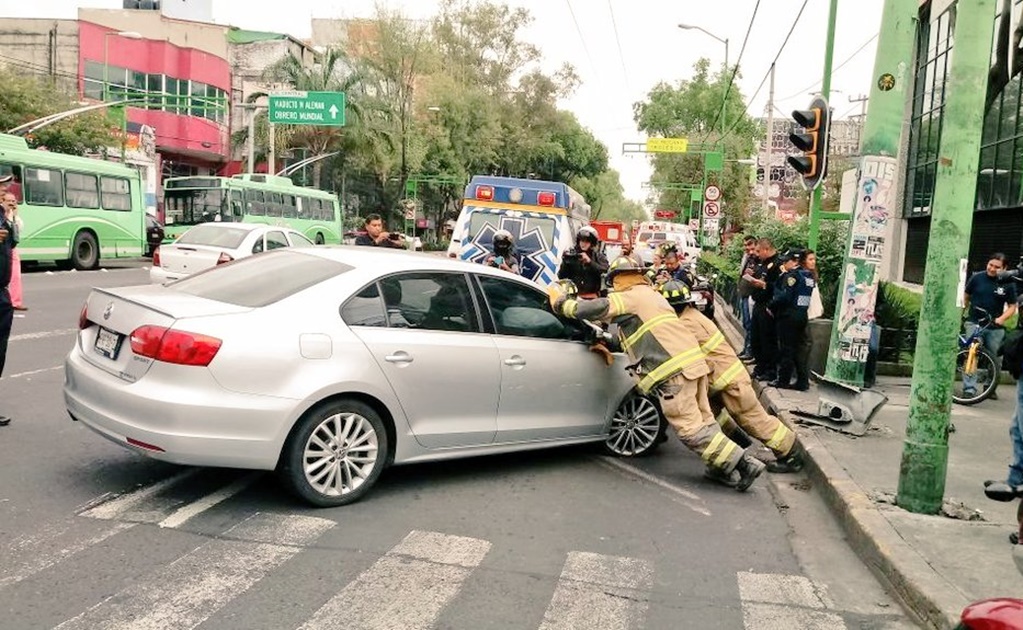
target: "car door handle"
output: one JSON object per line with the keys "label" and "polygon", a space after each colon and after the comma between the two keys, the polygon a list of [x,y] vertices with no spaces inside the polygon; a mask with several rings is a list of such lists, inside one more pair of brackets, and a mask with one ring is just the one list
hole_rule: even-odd
{"label": "car door handle", "polygon": [[520,356],[515,355],[510,358],[503,361],[504,364],[508,366],[519,367],[526,365],[526,360]]}
{"label": "car door handle", "polygon": [[384,357],[387,362],[402,364],[403,363],[405,364],[413,362],[413,357],[404,351],[400,351],[393,354]]}

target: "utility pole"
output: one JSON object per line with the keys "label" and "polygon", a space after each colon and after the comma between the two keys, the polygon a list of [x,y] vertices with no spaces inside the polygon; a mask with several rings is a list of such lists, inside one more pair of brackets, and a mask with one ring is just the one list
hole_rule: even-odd
{"label": "utility pole", "polygon": [[934,514],[941,509],[947,472],[948,437],[960,311],[956,304],[960,263],[968,257],[972,224],[993,32],[994,0],[975,0],[958,4],[954,35],[954,52],[951,59],[938,157],[930,233],[924,278],[924,287],[910,396],[910,406],[899,477],[897,504],[910,512]]}
{"label": "utility pole", "polygon": [[772,160],[773,158],[772,154],[774,134],[773,130],[774,124],[774,104],[775,82],[775,65],[773,62],[770,71],[770,83],[768,107],[768,116],[766,142],[765,171],[765,177],[763,193],[762,210],[766,216],[769,212],[770,190],[771,190],[773,170]]}
{"label": "utility pole", "polygon": [[[838,0],[831,0],[830,4],[822,83],[821,96],[826,102],[830,97],[831,79],[833,60],[834,43],[836,26]],[[810,223],[809,227],[808,246],[810,250],[816,250],[818,244],[822,194],[824,186],[823,181],[813,190],[809,210]]]}
{"label": "utility pole", "polygon": [[271,122],[272,123],[268,123],[269,133],[268,162],[267,173],[272,175],[275,171],[275,124]]}

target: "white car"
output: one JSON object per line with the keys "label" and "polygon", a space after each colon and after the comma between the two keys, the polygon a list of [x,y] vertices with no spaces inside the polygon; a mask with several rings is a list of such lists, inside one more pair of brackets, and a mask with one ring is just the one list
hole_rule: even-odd
{"label": "white car", "polygon": [[259,224],[231,223],[202,223],[184,232],[174,243],[162,245],[154,252],[150,276],[151,283],[165,284],[233,260],[280,248],[291,247],[314,247],[315,243],[297,231],[289,228]]}

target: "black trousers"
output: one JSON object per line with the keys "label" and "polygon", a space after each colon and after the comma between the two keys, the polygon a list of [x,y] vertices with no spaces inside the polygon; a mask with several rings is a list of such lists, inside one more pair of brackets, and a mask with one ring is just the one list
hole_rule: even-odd
{"label": "black trousers", "polygon": [[5,365],[8,343],[12,327],[14,311],[9,292],[7,288],[3,288],[0,292],[0,374],[1,376]]}
{"label": "black trousers", "polygon": [[806,343],[807,339],[807,314],[805,310],[799,309],[790,309],[778,316],[777,321],[777,334],[779,350],[777,377],[780,382],[788,385],[795,371],[796,387],[805,387],[809,385],[808,355]]}
{"label": "black trousers", "polygon": [[760,376],[771,376],[775,374],[778,360],[778,343],[775,318],[768,311],[766,303],[755,303],[752,316],[751,341],[752,352],[756,362],[755,375]]}

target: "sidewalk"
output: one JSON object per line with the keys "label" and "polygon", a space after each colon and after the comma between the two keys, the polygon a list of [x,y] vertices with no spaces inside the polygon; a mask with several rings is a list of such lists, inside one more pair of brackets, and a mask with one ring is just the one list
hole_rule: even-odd
{"label": "sidewalk", "polygon": [[[1023,579],[1013,563],[1008,534],[1016,529],[1016,503],[1002,504],[985,499],[982,482],[986,479],[1004,479],[1011,456],[1008,428],[1015,403],[1015,386],[1004,385],[999,388],[999,401],[986,401],[974,407],[953,407],[952,421],[957,430],[949,438],[950,451],[945,494],[946,506],[958,503],[957,517],[914,515],[892,504],[896,493],[909,402],[910,378],[880,377],[875,388],[890,398],[875,416],[867,434],[859,438],[809,424],[799,424],[798,433],[809,455],[808,473],[846,533],[849,544],[886,587],[929,628],[955,628],[961,611],[968,603],[989,597],[1023,597]],[[818,400],[815,385],[807,392],[771,388],[756,384],[763,404],[792,424],[796,417],[785,413],[795,408],[816,413]],[[741,347],[740,328],[724,304],[718,302],[717,320],[733,347]],[[773,484],[787,483],[783,475],[771,475]],[[974,514],[984,520],[964,520]]]}

